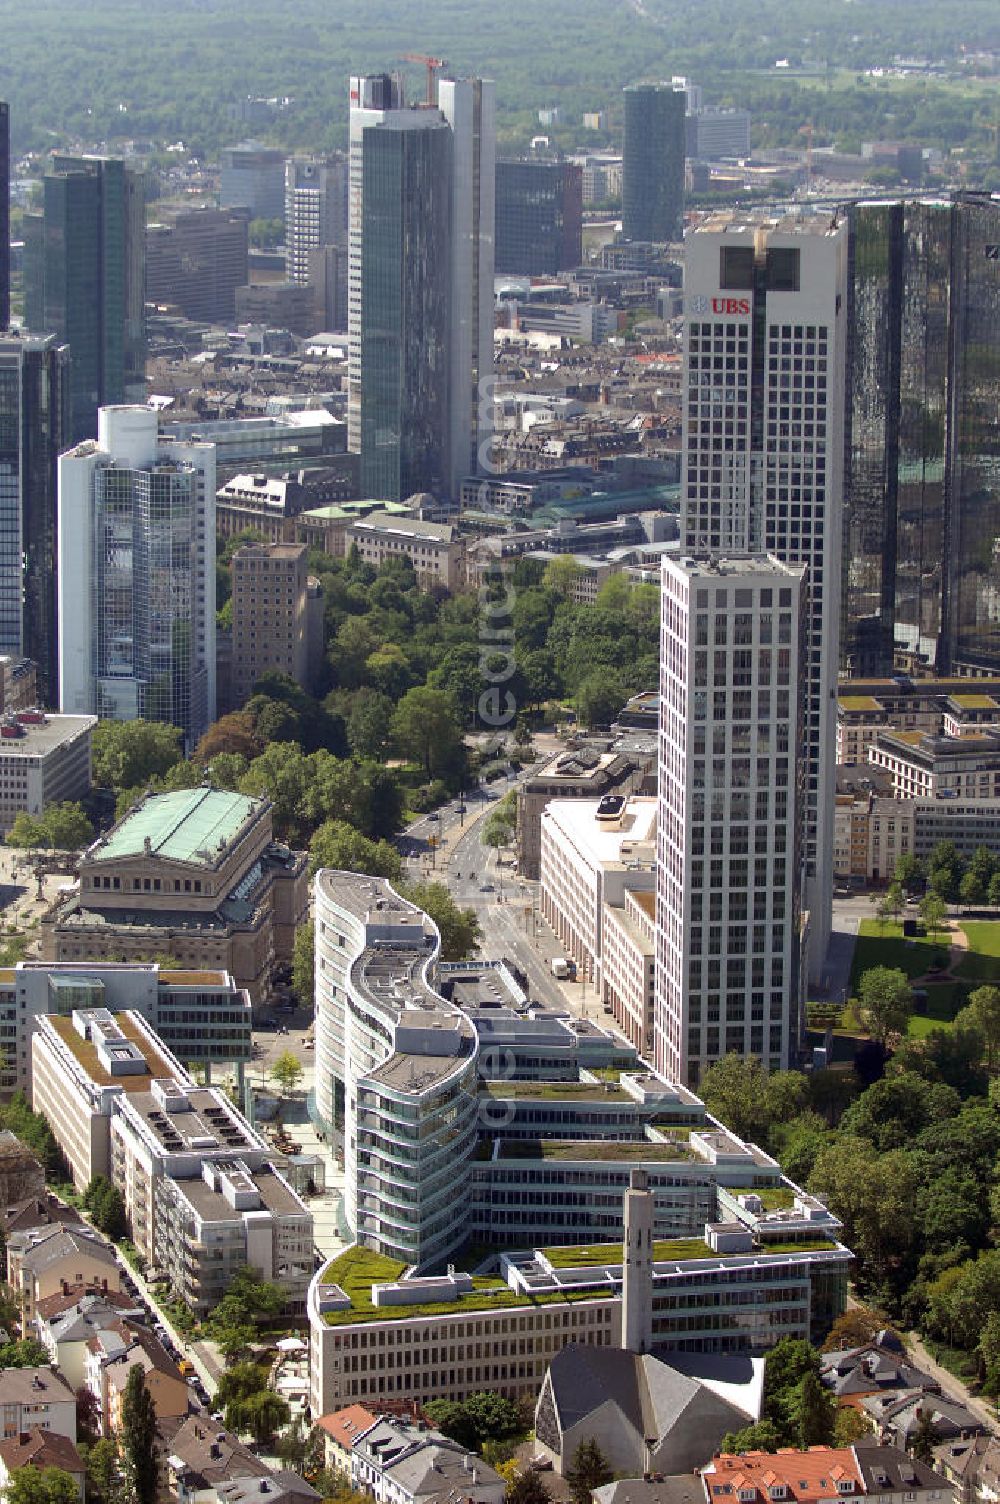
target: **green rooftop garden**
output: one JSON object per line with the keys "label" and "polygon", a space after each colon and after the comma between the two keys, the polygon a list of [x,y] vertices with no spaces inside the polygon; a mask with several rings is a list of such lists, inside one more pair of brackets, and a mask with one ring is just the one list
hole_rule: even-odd
{"label": "green rooftop garden", "polygon": [[486,1092],[497,1099],[512,1098],[555,1100],[635,1102],[633,1098],[619,1086],[608,1083],[584,1083],[577,1081],[503,1081],[499,1080],[482,1083]]}
{"label": "green rooftop garden", "polygon": [[734,1189],[731,1193],[735,1196],[750,1194],[756,1195],[761,1201],[766,1211],[784,1210],[793,1208],[795,1194],[790,1187],[782,1186],[761,1188],[757,1187],[750,1189]]}
{"label": "green rooftop garden", "polygon": [[832,1251],[838,1247],[837,1243],[829,1239],[814,1236],[804,1238],[800,1240],[791,1240],[780,1242],[762,1241],[759,1247],[754,1251],[763,1254],[782,1254],[806,1252]]}
{"label": "green rooftop garden", "polygon": [[504,1141],[500,1156],[505,1159],[543,1159],[563,1161],[630,1162],[671,1162],[695,1157],[688,1145],[680,1141],[666,1144],[649,1140],[623,1141],[602,1139],[588,1140],[527,1139]]}
{"label": "green rooftop garden", "polygon": [[[541,1250],[554,1268],[568,1268],[613,1266],[620,1265],[623,1260],[622,1243],[618,1242],[593,1245],[561,1246]],[[708,1257],[712,1257],[712,1251],[701,1238],[655,1240],[653,1247],[653,1261],[681,1261]]]}

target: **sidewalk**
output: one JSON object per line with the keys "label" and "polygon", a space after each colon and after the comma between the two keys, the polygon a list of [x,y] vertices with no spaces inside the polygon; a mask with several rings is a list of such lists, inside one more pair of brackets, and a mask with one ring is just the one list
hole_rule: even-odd
{"label": "sidewalk", "polygon": [[983,1422],[992,1433],[996,1430],[998,1418],[996,1409],[985,1401],[973,1396],[965,1384],[933,1358],[920,1338],[912,1333],[905,1337],[906,1344],[917,1366],[935,1378],[940,1385],[943,1394],[964,1405]]}

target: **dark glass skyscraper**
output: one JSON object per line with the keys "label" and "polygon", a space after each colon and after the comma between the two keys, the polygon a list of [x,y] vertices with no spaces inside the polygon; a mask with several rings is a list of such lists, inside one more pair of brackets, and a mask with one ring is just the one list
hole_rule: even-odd
{"label": "dark glass skyscraper", "polygon": [[7,103],[0,101],[0,331],[6,330],[10,321],[10,226],[9,221],[10,177],[9,108]]}
{"label": "dark glass skyscraper", "polygon": [[46,704],[57,704],[56,534],[58,454],[68,443],[69,407],[69,350],[55,336],[0,335],[0,652],[26,655],[36,661],[40,695]]}
{"label": "dark glass skyscraper", "polygon": [[844,605],[841,657],[857,674],[890,673],[900,651],[945,673],[962,667],[1000,671],[1000,342],[1000,199],[966,194],[954,200],[856,204],[850,210]]}
{"label": "dark glass skyscraper", "polygon": [[625,89],[625,118],[622,191],[623,233],[626,240],[662,242],[679,240],[682,235],[686,139],[686,94],[669,83],[633,84]]}
{"label": "dark glass skyscraper", "polygon": [[145,399],[144,270],[144,196],[142,175],[117,158],[56,157],[44,181],[44,208],[41,216],[25,216],[25,314],[28,327],[53,331],[70,344],[72,356],[71,442],[96,436],[97,407]]}
{"label": "dark glass skyscraper", "polygon": [[582,258],[582,168],[578,165],[561,161],[499,160],[496,165],[496,231],[495,272],[531,276],[548,276],[580,266]]}

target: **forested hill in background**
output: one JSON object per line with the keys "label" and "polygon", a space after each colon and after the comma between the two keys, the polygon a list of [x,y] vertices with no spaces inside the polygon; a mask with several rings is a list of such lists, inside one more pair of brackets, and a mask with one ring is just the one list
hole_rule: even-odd
{"label": "forested hill in background", "polygon": [[[0,97],[11,101],[14,151],[37,150],[73,134],[89,142],[131,137],[184,142],[190,151],[211,152],[247,133],[229,118],[229,105],[245,95],[293,96],[295,105],[262,135],[281,146],[327,148],[345,144],[348,72],[390,67],[407,51],[438,53],[460,72],[479,71],[497,80],[502,143],[525,143],[537,128],[537,108],[558,105],[569,123],[549,133],[578,145],[582,111],[609,108],[612,137],[620,124],[619,89],[636,78],[689,74],[704,86],[706,103],[748,105],[755,113],[755,145],[796,144],[801,125],[811,121],[817,137],[849,146],[860,136],[920,137],[925,145],[983,144],[996,122],[995,91],[967,60],[980,51],[1000,51],[1000,9],[995,0],[686,0],[384,0],[0,0]],[[945,74],[894,79],[863,78],[858,71],[888,64],[898,57],[944,61]],[[412,92],[419,97],[424,77],[411,66]],[[775,73],[778,58],[791,66]]]}

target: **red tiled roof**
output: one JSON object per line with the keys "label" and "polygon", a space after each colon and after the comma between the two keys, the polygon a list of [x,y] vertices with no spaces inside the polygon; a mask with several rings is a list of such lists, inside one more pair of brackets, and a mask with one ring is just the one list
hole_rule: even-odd
{"label": "red tiled roof", "polygon": [[350,1449],[357,1436],[366,1431],[377,1422],[378,1417],[359,1404],[355,1404],[319,1418],[318,1425],[338,1444],[346,1450]]}
{"label": "red tiled roof", "polygon": [[[704,1472],[704,1479],[710,1500],[725,1504],[739,1504],[739,1493],[754,1490],[754,1504],[771,1504],[773,1488],[783,1488],[780,1498],[800,1504],[813,1504],[832,1495],[848,1498],[865,1495],[864,1483],[851,1450],[844,1448],[813,1447],[806,1451],[783,1449],[774,1454],[759,1452],[717,1456]],[[838,1485],[851,1483],[849,1490]]]}

